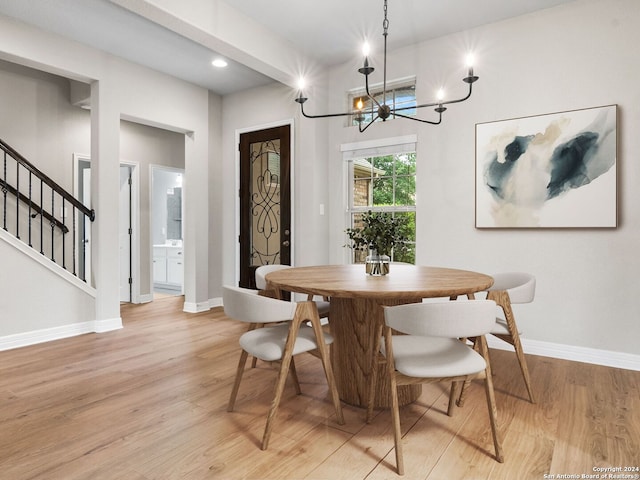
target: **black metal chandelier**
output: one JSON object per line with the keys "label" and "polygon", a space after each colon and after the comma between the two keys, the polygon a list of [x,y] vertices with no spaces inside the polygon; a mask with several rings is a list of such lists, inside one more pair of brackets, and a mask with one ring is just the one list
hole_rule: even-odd
{"label": "black metal chandelier", "polygon": [[[468,60],[468,75],[461,80],[468,84],[468,93],[462,98],[451,100],[440,98],[435,102],[409,106],[397,107],[388,105],[385,101],[387,92],[387,41],[389,22],[387,13],[388,11],[387,0],[384,0],[384,15],[383,26],[384,48],[383,78],[381,104],[369,90],[369,75],[374,72],[374,67],[369,65],[368,52],[364,51],[365,57],[363,66],[357,71],[365,76],[365,95],[377,109],[376,114],[372,115],[370,120],[365,122],[364,105],[361,99],[357,102],[356,109],[347,112],[316,115],[307,114],[304,110],[304,103],[309,99],[303,96],[302,87],[300,88],[299,95],[295,100],[300,106],[302,115],[307,118],[325,118],[347,116],[352,116],[358,123],[359,131],[363,132],[378,119],[385,121],[391,116],[399,117],[434,125],[440,124],[442,120],[442,113],[448,109],[444,105],[464,102],[472,95],[472,84],[480,78],[474,75],[473,67]],[[408,110],[415,110],[432,106],[437,114],[437,121],[422,119],[404,114]]]}

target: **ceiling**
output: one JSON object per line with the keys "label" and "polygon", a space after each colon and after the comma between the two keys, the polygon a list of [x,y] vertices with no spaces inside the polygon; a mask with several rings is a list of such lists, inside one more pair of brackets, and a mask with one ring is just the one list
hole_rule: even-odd
{"label": "ceiling", "polygon": [[[0,0],[0,13],[129,60],[207,88],[219,94],[224,95],[273,82],[271,78],[232,60],[226,69],[215,69],[210,62],[217,55],[208,48],[106,0]],[[358,55],[364,38],[382,38],[383,0],[226,0],[227,4],[280,35],[306,56],[325,66],[343,62]],[[388,7],[389,29],[389,50],[570,2],[574,0],[391,0]]]}

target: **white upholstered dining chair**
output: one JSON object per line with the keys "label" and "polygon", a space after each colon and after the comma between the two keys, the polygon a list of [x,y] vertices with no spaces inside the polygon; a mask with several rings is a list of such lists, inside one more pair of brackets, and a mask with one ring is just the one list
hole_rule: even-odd
{"label": "white upholstered dining chair", "polygon": [[[452,382],[447,414],[452,415],[459,384],[477,378],[484,378],[486,395],[496,460],[502,463],[504,459],[497,426],[497,412],[485,336],[494,325],[496,304],[491,300],[476,300],[463,302],[418,303],[384,307],[384,324],[376,328],[377,345],[374,351],[378,358],[373,360],[367,412],[367,422],[371,422],[377,378],[376,363],[386,362],[386,373],[389,377],[397,473],[403,475],[404,469],[397,386],[437,382]],[[464,337],[475,337],[479,352],[459,339]],[[394,331],[401,333],[394,335]]]}
{"label": "white upholstered dining chair", "polygon": [[[249,330],[240,337],[239,342],[242,350],[234,383],[227,408],[229,412],[233,410],[248,356],[248,354],[268,362],[280,361],[280,368],[276,383],[274,396],[267,419],[261,449],[266,450],[285,384],[287,375],[291,374],[297,393],[301,393],[295,367],[294,356],[305,352],[316,353],[321,359],[329,389],[329,393],[335,408],[338,424],[345,424],[327,347],[334,339],[321,328],[317,309],[314,302],[289,302],[259,295],[257,291],[238,287],[224,286],[223,291],[223,303],[225,315],[250,324]],[[265,323],[271,324],[262,328],[254,328]],[[311,326],[304,325],[309,321]]]}

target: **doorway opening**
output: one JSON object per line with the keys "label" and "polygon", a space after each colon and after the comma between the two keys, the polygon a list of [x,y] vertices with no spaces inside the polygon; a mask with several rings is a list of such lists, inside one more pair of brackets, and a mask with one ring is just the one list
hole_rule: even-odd
{"label": "doorway opening", "polygon": [[184,294],[184,254],[183,235],[184,187],[183,183],[184,169],[152,165],[151,170],[151,239],[153,255],[152,262],[152,289],[154,298],[165,296],[178,296]]}

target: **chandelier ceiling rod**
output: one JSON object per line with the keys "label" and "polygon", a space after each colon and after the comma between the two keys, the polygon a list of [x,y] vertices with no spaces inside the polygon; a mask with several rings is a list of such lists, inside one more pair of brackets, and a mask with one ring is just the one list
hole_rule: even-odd
{"label": "chandelier ceiling rod", "polygon": [[[359,131],[363,132],[378,119],[385,121],[391,116],[399,117],[428,124],[437,125],[442,122],[442,113],[447,110],[446,105],[466,101],[472,95],[472,84],[480,78],[474,75],[472,65],[468,64],[468,75],[461,80],[468,84],[468,93],[462,98],[450,100],[445,100],[441,98],[435,102],[403,107],[392,107],[386,104],[387,80],[387,41],[389,22],[387,0],[384,0],[384,15],[383,26],[384,48],[383,67],[382,104],[369,92],[369,76],[375,69],[369,65],[368,53],[365,53],[364,65],[357,71],[365,76],[365,88],[366,96],[377,109],[375,116],[363,125],[364,119],[364,104],[360,98],[356,109],[347,112],[315,115],[307,114],[304,110],[304,103],[309,99],[303,96],[301,85],[298,96],[295,100],[300,106],[302,115],[307,118],[327,118],[345,116],[352,116],[358,123]],[[400,113],[409,110],[415,110],[427,107],[435,107],[434,111],[438,114],[438,121],[426,120]]]}

